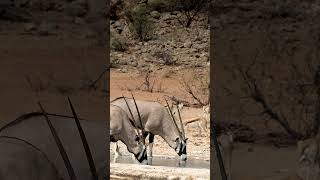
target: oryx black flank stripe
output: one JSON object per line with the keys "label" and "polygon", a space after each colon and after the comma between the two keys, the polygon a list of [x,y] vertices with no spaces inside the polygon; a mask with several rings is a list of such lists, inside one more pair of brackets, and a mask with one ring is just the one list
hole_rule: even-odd
{"label": "oryx black flank stripe", "polygon": [[[32,113],[27,113],[20,116],[14,120],[8,123],[0,128],[0,132],[3,131],[3,130],[18,124],[24,121],[25,120],[29,119],[29,118],[42,116],[45,115],[41,112],[30,112]],[[68,118],[73,119],[73,116],[63,115],[56,114],[52,113],[47,113],[47,115],[52,116]],[[85,120],[87,119],[78,118],[81,120]]]}
{"label": "oryx black flank stripe", "polygon": [[0,140],[2,138],[12,139],[20,141],[30,146],[37,151],[41,153],[44,157],[52,166],[58,175],[59,173],[59,176],[61,176],[56,168],[56,167],[52,161],[50,161],[50,160],[46,154],[47,153],[45,153],[40,149],[36,146],[29,142],[22,139],[16,137],[6,136],[0,136]]}

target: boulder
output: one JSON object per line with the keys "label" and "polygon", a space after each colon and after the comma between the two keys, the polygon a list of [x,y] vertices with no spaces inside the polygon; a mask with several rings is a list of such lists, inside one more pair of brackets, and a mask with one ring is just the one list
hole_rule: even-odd
{"label": "boulder", "polygon": [[150,13],[151,17],[152,17],[156,19],[160,19],[161,15],[158,11],[153,11]]}
{"label": "boulder", "polygon": [[186,48],[191,48],[192,46],[192,42],[189,40],[188,40],[182,45]]}

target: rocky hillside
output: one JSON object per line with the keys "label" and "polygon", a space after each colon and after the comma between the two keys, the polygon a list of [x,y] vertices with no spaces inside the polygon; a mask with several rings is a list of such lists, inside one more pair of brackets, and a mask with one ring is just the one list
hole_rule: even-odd
{"label": "rocky hillside", "polygon": [[106,26],[106,2],[101,0],[2,0],[0,4],[0,19],[1,23],[0,28],[0,32],[6,34],[15,34],[36,35],[40,36],[57,35],[61,38],[66,37],[91,38],[100,39],[100,41],[105,38]]}
{"label": "rocky hillside", "polygon": [[[199,11],[189,28],[180,23],[184,16],[182,12],[175,10],[168,10],[169,4],[164,3],[167,1],[148,1],[147,5],[129,0],[130,4],[121,3],[121,1],[113,1],[111,13],[113,12],[111,23],[111,44],[112,48],[111,55],[111,59],[112,67],[123,69],[120,71],[126,71],[131,68],[142,70],[149,69],[154,71],[165,68],[172,68],[177,69],[186,67],[191,68],[197,67],[198,69],[209,68],[209,26],[206,10]],[[132,11],[141,7],[146,7],[146,10],[142,16],[148,20],[148,24],[146,28],[149,34],[145,41],[138,38],[135,33],[134,25],[136,17],[130,20],[130,13],[120,7],[131,7]]]}

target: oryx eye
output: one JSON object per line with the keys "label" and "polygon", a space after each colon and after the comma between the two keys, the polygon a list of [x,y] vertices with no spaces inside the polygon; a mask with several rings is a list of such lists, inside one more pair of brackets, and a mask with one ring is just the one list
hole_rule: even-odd
{"label": "oryx eye", "polygon": [[175,141],[178,142],[179,140],[179,136],[178,139],[177,137]]}

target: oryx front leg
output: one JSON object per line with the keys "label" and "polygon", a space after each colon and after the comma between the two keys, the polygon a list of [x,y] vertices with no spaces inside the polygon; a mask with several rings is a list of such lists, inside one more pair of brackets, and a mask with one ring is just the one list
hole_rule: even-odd
{"label": "oryx front leg", "polygon": [[148,165],[152,165],[153,153],[152,155],[153,148],[154,138],[154,134],[149,133],[149,142],[147,150],[148,148]]}

